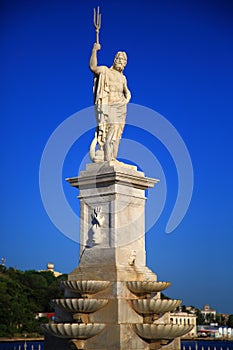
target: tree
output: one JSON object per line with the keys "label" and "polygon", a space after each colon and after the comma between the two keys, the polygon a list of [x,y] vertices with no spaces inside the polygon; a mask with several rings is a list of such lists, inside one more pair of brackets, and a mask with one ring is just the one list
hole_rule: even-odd
{"label": "tree", "polygon": [[171,300],[170,299],[168,296],[161,292],[161,299]]}
{"label": "tree", "polygon": [[181,308],[182,312],[187,312],[187,310],[185,305],[181,305]]}
{"label": "tree", "polygon": [[233,314],[230,314],[228,318],[227,325],[229,327],[233,328]]}
{"label": "tree", "polygon": [[227,319],[226,315],[222,314],[217,314],[216,317],[216,322],[217,322],[219,326],[226,326],[227,324]]}
{"label": "tree", "polygon": [[215,322],[215,316],[211,313],[207,313],[205,317],[206,322],[205,323],[209,324]]}
{"label": "tree", "polygon": [[41,272],[31,270],[25,272],[11,268],[10,268],[0,272],[0,336],[12,336],[16,333],[19,334],[41,332],[39,325],[40,320],[36,320],[36,314],[39,312],[47,312],[51,311],[50,304],[50,299],[64,296],[59,287],[61,279],[67,279],[67,275],[63,275],[58,278],[57,279],[51,271]]}
{"label": "tree", "polygon": [[199,309],[196,309],[196,314],[197,318],[196,323],[197,321],[197,325],[203,325],[205,322],[205,318]]}

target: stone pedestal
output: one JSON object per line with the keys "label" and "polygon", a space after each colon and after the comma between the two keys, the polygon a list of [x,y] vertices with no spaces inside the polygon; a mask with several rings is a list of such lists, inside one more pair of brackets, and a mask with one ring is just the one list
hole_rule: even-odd
{"label": "stone pedestal", "polygon": [[[165,282],[157,282],[157,276],[146,265],[145,238],[145,190],[155,185],[159,181],[145,177],[144,173],[137,171],[136,167],[114,161],[110,162],[87,164],[86,170],[81,172],[78,177],[66,179],[70,184],[79,189],[80,211],[80,238],[81,242],[79,266],[69,274],[67,282],[63,283],[65,299],[61,301],[54,301],[56,310],[56,318],[63,323],[47,326],[45,345],[46,350],[84,349],[101,350],[115,350],[158,349],[165,345],[164,349],[179,349],[179,342],[172,345],[167,345],[172,339],[171,333],[167,333],[166,325],[167,321],[157,307],[155,300],[160,298],[160,291],[166,288],[170,284]],[[144,299],[143,305],[144,309],[136,311],[132,300]],[[150,310],[151,306],[147,301],[152,298],[154,311]],[[137,329],[142,325],[146,328],[141,330]],[[158,323],[160,325],[158,330],[154,325]],[[62,304],[64,310],[59,310]],[[176,301],[177,306],[181,301]],[[164,333],[166,338],[161,338]]]}
{"label": "stone pedestal", "polygon": [[71,185],[79,189],[79,195],[81,212],[80,216],[81,220],[80,231],[81,244],[80,253],[80,264],[69,276],[69,280],[77,280],[82,279],[111,281],[110,286],[98,294],[98,298],[108,298],[109,302],[107,306],[90,316],[90,322],[104,322],[108,325],[101,334],[89,340],[86,345],[86,349],[144,349],[148,348],[132,330],[130,324],[141,322],[143,318],[132,310],[128,300],[136,297],[127,289],[126,281],[149,280],[155,281],[157,276],[146,267],[145,236],[145,190],[154,185],[158,180],[147,178],[133,166],[128,166],[122,163],[114,162],[106,162],[87,164],[86,171],[81,172],[79,177],[68,179]]}
{"label": "stone pedestal", "polygon": [[80,237],[81,244],[80,257],[80,268],[92,269],[97,265],[103,277],[104,270],[109,275],[108,280],[111,279],[112,273],[108,273],[109,267],[112,266],[112,270],[117,268],[124,273],[125,269],[131,266],[145,267],[146,262],[145,243],[145,190],[154,185],[158,180],[146,178],[142,172],[137,171],[135,167],[116,162],[99,163],[87,164],[86,171],[81,172],[79,177],[75,178],[67,179],[71,185],[79,189],[79,195],[81,212]]}

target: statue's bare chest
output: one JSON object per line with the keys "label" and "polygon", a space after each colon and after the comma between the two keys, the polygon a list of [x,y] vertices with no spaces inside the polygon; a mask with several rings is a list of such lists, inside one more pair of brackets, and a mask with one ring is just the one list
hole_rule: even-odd
{"label": "statue's bare chest", "polygon": [[112,71],[110,70],[108,75],[109,81],[110,86],[117,86],[122,89],[123,88],[124,80],[124,76],[118,72],[116,71]]}

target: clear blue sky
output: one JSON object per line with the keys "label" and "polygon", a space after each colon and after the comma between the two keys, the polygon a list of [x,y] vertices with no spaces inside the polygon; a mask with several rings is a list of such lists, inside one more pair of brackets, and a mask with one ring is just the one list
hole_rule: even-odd
{"label": "clear blue sky", "polygon": [[[161,0],[129,1],[121,0],[103,1],[53,0],[2,0],[0,5],[1,13],[1,51],[0,60],[1,92],[1,235],[0,257],[7,258],[7,266],[15,266],[19,269],[43,269],[49,261],[53,261],[56,270],[68,273],[74,269],[78,262],[79,246],[56,229],[48,217],[41,200],[39,188],[39,169],[42,152],[52,132],[67,118],[76,112],[92,105],[92,75],[88,68],[88,61],[95,35],[92,20],[93,8],[100,4],[103,17],[100,37],[102,49],[99,55],[101,63],[110,66],[116,50],[126,50],[129,58],[125,72],[132,92],[132,102],[149,107],[163,115],[173,124],[184,140],[192,159],[195,180],[192,201],[185,218],[172,234],[165,234],[165,227],[174,204],[177,188],[176,172],[168,153],[160,145],[150,146],[153,153],[158,157],[166,176],[168,191],[166,205],[157,223],[147,234],[147,265],[158,274],[159,279],[171,281],[172,285],[166,292],[170,297],[183,299],[184,304],[200,307],[207,303],[220,312],[233,313],[233,223],[233,180],[232,150],[233,146],[233,2],[223,0],[185,1]],[[63,172],[65,177],[76,176],[77,160],[70,156]],[[77,192],[64,182],[64,190],[73,206],[76,201]],[[89,136],[83,138],[81,144],[85,152],[90,143]],[[144,145],[149,148],[147,140]]]}

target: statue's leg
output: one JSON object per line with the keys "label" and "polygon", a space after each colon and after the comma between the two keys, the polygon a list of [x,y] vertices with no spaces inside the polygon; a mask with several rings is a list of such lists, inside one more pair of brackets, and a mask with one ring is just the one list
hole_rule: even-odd
{"label": "statue's leg", "polygon": [[112,151],[114,159],[118,158],[117,157],[118,150],[124,127],[124,123],[118,123],[115,127],[114,138],[115,140],[113,144],[113,153]]}
{"label": "statue's leg", "polygon": [[106,141],[104,147],[104,160],[106,161],[110,161],[114,159],[113,154],[113,146],[115,141],[114,138],[114,133],[115,125],[113,124],[108,124],[108,130],[106,138]]}
{"label": "statue's leg", "polygon": [[112,151],[112,155],[115,160],[117,157],[118,150],[120,141],[120,139],[118,139],[114,141],[113,145],[112,149],[113,147]]}

